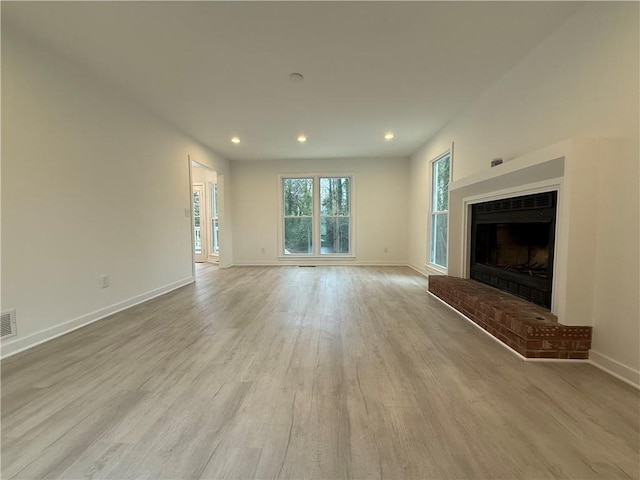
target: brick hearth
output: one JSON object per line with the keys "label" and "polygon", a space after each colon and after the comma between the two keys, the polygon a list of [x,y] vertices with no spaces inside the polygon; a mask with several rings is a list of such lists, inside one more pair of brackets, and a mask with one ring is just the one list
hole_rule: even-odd
{"label": "brick hearth", "polygon": [[547,310],[524,300],[473,280],[447,276],[431,275],[429,279],[429,291],[462,313],[499,340],[527,358],[587,359],[591,343],[592,327],[584,326],[566,326],[558,323],[557,317]]}

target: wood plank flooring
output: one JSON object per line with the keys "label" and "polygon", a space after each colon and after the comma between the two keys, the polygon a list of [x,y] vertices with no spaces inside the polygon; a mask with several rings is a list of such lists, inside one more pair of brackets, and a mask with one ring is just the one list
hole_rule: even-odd
{"label": "wood plank flooring", "polygon": [[2,362],[2,478],[223,479],[344,479],[521,479],[571,478],[580,479],[639,478],[639,392],[587,364],[524,363],[426,293],[426,279],[404,267],[251,267],[224,269],[200,265],[196,283],[110,317]]}

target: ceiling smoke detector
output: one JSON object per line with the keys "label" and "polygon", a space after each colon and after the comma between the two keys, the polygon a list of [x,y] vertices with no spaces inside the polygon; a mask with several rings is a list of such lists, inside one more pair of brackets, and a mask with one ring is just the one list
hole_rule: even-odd
{"label": "ceiling smoke detector", "polygon": [[295,72],[289,74],[289,78],[292,82],[297,83],[299,83],[303,81],[304,77],[301,73]]}

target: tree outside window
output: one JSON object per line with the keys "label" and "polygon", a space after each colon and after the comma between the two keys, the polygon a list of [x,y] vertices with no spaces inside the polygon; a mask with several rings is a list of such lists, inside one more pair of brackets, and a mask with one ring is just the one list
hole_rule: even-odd
{"label": "tree outside window", "polygon": [[212,244],[211,246],[212,250],[215,254],[219,254],[219,227],[218,204],[218,191],[217,184],[213,184],[211,187],[211,203],[212,201],[211,210],[212,213],[211,218]]}
{"label": "tree outside window", "polygon": [[313,251],[312,221],[313,217],[313,178],[286,178],[283,182],[284,222],[284,248],[285,254],[311,254]]}
{"label": "tree outside window", "polygon": [[320,200],[321,204],[320,215],[321,243],[321,254],[349,254],[349,246],[350,206],[349,204],[350,192],[350,178],[320,178]]}
{"label": "tree outside window", "polygon": [[448,222],[448,187],[450,179],[450,161],[451,157],[450,153],[447,153],[433,161],[432,166],[432,187],[431,220],[430,257],[430,263],[443,268],[447,267],[447,244]]}
{"label": "tree outside window", "polygon": [[344,255],[350,253],[351,227],[350,205],[351,195],[351,177],[333,177],[311,176],[282,178],[283,222],[283,255]]}

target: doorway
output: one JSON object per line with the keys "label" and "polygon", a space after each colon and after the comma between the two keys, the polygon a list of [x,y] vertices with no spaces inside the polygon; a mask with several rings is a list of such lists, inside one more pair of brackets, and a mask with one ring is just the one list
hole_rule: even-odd
{"label": "doorway", "polygon": [[217,172],[195,161],[190,161],[191,172],[193,231],[193,257],[195,263],[219,263],[220,250],[219,219],[218,177]]}

